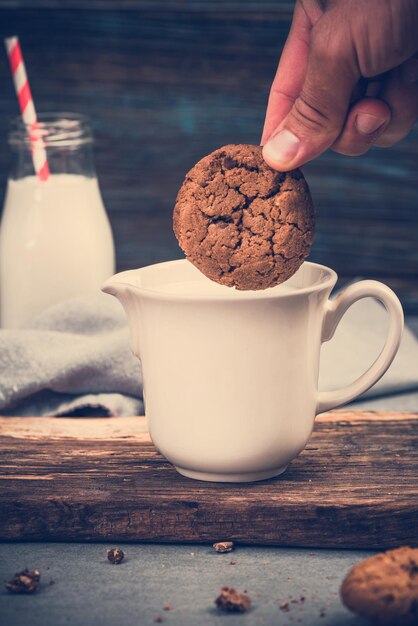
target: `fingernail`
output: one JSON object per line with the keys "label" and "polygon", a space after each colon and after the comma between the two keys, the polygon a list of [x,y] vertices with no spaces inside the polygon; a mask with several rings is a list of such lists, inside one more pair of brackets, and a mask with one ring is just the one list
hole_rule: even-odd
{"label": "fingernail", "polygon": [[404,83],[410,84],[418,81],[418,58],[410,58],[402,64],[400,69],[401,73],[401,77]]}
{"label": "fingernail", "polygon": [[361,134],[365,135],[369,135],[377,131],[381,127],[385,124],[386,120],[377,117],[370,114],[364,113],[359,113],[356,118],[355,124],[357,129]]}
{"label": "fingernail", "polygon": [[275,163],[275,165],[284,167],[295,159],[299,149],[300,141],[293,133],[286,129],[283,129],[270,139],[265,145],[263,149],[263,155]]}

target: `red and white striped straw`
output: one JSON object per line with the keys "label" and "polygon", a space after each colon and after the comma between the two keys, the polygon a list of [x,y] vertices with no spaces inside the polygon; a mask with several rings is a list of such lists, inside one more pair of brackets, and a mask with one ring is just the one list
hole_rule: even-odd
{"label": "red and white striped straw", "polygon": [[29,139],[33,142],[32,151],[32,158],[36,174],[41,181],[48,180],[50,173],[46,152],[41,140],[35,134],[31,136],[30,131],[37,129],[38,125],[36,112],[29,84],[18,37],[5,38],[5,43],[16,92],[23,121],[25,125],[29,127]]}

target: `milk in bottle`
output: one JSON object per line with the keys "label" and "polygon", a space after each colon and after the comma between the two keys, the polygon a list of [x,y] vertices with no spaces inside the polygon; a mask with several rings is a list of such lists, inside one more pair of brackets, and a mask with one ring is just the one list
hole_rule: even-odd
{"label": "milk in bottle", "polygon": [[51,174],[46,181],[40,181],[33,171],[30,140],[22,122],[16,122],[10,134],[10,143],[17,161],[8,182],[0,231],[0,316],[2,328],[13,328],[25,326],[35,316],[51,305],[70,298],[98,292],[104,280],[114,273],[114,246],[110,225],[102,200],[92,160],[92,137],[89,125],[84,117],[69,115],[39,116],[39,124]]}

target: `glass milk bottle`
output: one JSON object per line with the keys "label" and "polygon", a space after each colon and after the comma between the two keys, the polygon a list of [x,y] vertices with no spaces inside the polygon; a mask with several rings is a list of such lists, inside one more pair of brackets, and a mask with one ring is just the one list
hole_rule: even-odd
{"label": "glass milk bottle", "polygon": [[20,119],[13,123],[9,137],[9,143],[13,153],[13,163],[8,182],[0,230],[0,323],[2,328],[15,328],[23,326],[32,318],[50,306],[74,297],[98,292],[102,284],[115,270],[113,237],[97,181],[92,152],[92,134],[87,118],[73,114],[39,115],[36,137],[41,136],[47,157],[50,174],[44,182],[35,175],[33,163],[33,134],[29,138],[28,129]]}

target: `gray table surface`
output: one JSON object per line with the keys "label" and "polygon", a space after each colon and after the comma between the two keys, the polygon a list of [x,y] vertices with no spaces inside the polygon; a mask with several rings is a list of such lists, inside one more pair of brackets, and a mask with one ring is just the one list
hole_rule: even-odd
{"label": "gray table surface", "polygon": [[[142,626],[154,624],[158,615],[167,626],[234,626],[238,625],[257,626],[365,626],[367,622],[350,614],[340,602],[339,591],[341,581],[352,565],[373,552],[345,550],[295,549],[239,546],[230,554],[218,554],[208,545],[120,544],[126,554],[126,561],[116,566],[109,564],[106,558],[106,549],[113,546],[96,543],[82,544],[46,543],[2,543],[0,547],[0,580],[5,581],[24,567],[39,568],[42,576],[42,586],[38,593],[31,595],[13,595],[2,586],[0,590],[0,626]],[[241,591],[246,590],[253,601],[251,610],[244,614],[223,614],[215,608],[214,601],[222,586],[231,586]],[[356,408],[392,410],[418,410],[418,392],[399,395],[356,403]],[[289,609],[286,613],[278,605],[289,602]],[[418,332],[418,320],[412,320],[411,326]],[[173,607],[168,612],[163,609],[167,603]]]}
{"label": "gray table surface", "polygon": [[[218,554],[210,546],[194,545],[121,544],[127,559],[119,565],[111,565],[106,558],[106,544],[44,544],[0,544],[0,579],[7,579],[18,569],[27,566],[41,570],[43,586],[35,595],[13,595],[4,589],[0,591],[0,623],[5,626],[91,626],[123,626],[152,625],[156,616],[161,616],[168,626],[221,626],[256,625],[346,626],[367,624],[349,613],[339,601],[339,586],[344,575],[355,562],[371,553],[356,551],[310,550],[243,546],[228,554]],[[254,603],[247,614],[221,614],[213,604],[221,586],[231,586],[241,591],[247,590]],[[285,612],[279,608],[279,603],[289,601],[290,610]],[[169,612],[162,609],[167,603],[173,607]]]}

